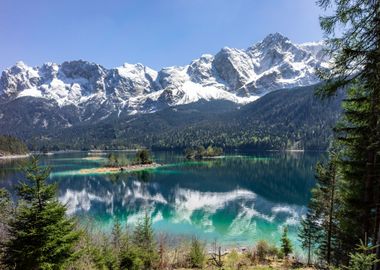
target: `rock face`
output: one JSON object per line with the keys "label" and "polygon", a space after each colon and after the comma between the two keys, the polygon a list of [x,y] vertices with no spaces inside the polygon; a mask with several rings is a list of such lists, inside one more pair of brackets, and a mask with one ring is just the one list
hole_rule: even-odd
{"label": "rock face", "polygon": [[[5,121],[19,121],[24,124],[37,125],[41,128],[57,125],[69,126],[86,121],[99,121],[113,115],[154,112],[170,106],[192,103],[201,100],[226,100],[242,104],[248,103],[274,90],[314,84],[319,82],[314,69],[327,66],[328,61],[322,51],[323,47],[322,43],[293,44],[289,39],[276,33],[269,35],[262,41],[244,50],[229,48],[224,48],[215,55],[203,55],[186,66],[164,68],[158,72],[140,64],[128,64],[112,69],[107,69],[97,64],[81,60],[65,62],[61,64],[47,63],[39,67],[30,67],[21,62],[2,72],[0,80],[0,128],[6,127]],[[25,116],[31,121],[25,123]]]}

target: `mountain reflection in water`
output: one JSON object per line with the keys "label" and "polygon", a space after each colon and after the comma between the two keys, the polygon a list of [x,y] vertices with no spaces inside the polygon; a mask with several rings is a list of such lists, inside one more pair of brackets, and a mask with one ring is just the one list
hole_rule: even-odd
{"label": "mountain reflection in water", "polygon": [[[167,165],[154,170],[120,174],[98,175],[75,174],[70,173],[81,169],[101,166],[104,160],[93,161],[86,159],[87,153],[73,153],[56,155],[43,158],[43,163],[52,167],[51,181],[58,183],[58,199],[67,205],[68,214],[77,215],[82,222],[89,221],[101,229],[108,230],[112,227],[113,218],[118,217],[121,221],[131,226],[147,212],[152,216],[153,225],[156,230],[178,235],[195,235],[209,241],[217,240],[227,244],[250,244],[260,239],[278,242],[283,225],[289,225],[291,239],[297,242],[297,228],[301,216],[305,213],[310,194],[310,189],[314,186],[313,168],[318,159],[324,156],[319,153],[260,153],[240,155],[228,155],[223,158],[197,162],[186,162],[180,153],[166,152],[156,152],[155,157],[156,161]],[[0,164],[0,171],[2,178],[0,185],[11,189],[20,176],[13,164]],[[131,153],[117,153],[121,155],[131,156]]]}

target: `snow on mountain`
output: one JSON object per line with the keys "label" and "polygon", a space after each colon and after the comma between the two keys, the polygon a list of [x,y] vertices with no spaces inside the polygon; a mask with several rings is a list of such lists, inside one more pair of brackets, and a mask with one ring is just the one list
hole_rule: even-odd
{"label": "snow on mountain", "polygon": [[48,63],[38,67],[30,67],[21,62],[10,68],[3,71],[0,80],[0,101],[6,103],[22,97],[34,97],[44,99],[58,107],[75,106],[81,113],[81,120],[88,120],[96,117],[105,118],[113,112],[125,112],[131,114],[153,112],[169,106],[192,103],[201,100],[228,100],[237,103],[245,104],[255,100],[268,92],[278,89],[309,85],[319,82],[314,70],[319,67],[327,67],[327,59],[323,53],[323,43],[319,42],[299,44],[293,44],[288,38],[276,33],[269,35],[263,40],[245,50],[225,47],[214,56],[209,54],[203,55],[186,66],[164,68],[158,72],[141,64],[128,64],[112,69],[107,69],[97,64],[80,60],[65,62],[61,64]]}

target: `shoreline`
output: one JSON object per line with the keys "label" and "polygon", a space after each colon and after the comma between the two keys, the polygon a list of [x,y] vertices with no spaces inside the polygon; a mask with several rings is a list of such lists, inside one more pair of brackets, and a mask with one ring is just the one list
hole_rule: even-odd
{"label": "shoreline", "polygon": [[154,169],[162,166],[162,164],[154,163],[150,164],[131,165],[118,167],[101,167],[97,168],[83,169],[79,170],[80,175],[81,174],[100,174],[115,173],[128,172],[139,171],[149,169]]}
{"label": "shoreline", "polygon": [[31,156],[30,152],[29,154],[24,154],[12,155],[8,155],[0,156],[0,160],[4,160],[15,159],[27,158]]}

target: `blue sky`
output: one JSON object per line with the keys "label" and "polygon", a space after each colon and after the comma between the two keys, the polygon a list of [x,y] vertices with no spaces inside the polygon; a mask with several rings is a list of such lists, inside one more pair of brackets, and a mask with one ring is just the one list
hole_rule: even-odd
{"label": "blue sky", "polygon": [[32,66],[39,65],[45,62],[55,62],[60,63],[66,60],[83,59],[101,64],[108,68],[121,65],[125,62],[132,63],[139,62],[156,69],[167,66],[187,64],[204,53],[216,54],[223,46],[246,48],[265,37],[269,33],[280,32],[295,42],[313,41],[322,39],[322,33],[319,27],[318,16],[324,13],[317,7],[314,0],[102,0],[0,0],[0,71],[20,60]]}

